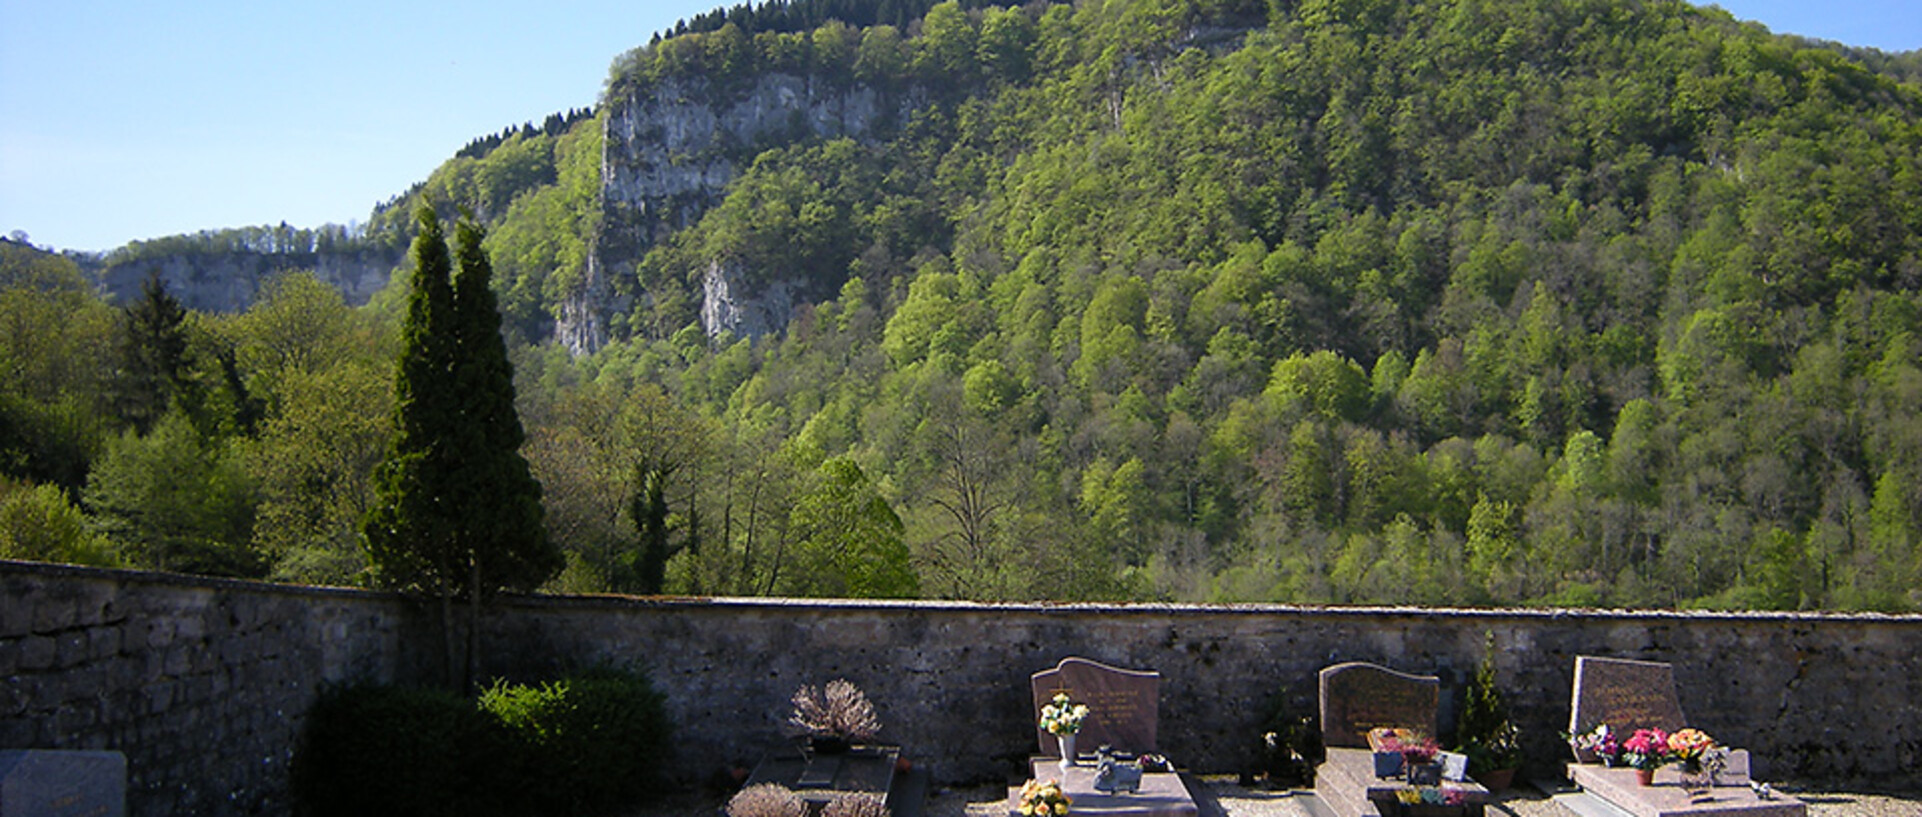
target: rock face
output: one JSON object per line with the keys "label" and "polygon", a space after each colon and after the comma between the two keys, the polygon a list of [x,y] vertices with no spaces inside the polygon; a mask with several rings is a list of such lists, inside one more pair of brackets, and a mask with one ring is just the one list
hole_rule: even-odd
{"label": "rock face", "polygon": [[746,285],[745,272],[735,265],[716,262],[709,264],[703,275],[701,318],[703,329],[711,339],[725,332],[731,333],[736,337],[756,337],[778,331],[787,324],[796,305],[805,294],[803,282],[776,280],[757,290]]}
{"label": "rock face", "polygon": [[[602,217],[582,286],[564,300],[555,334],[575,355],[591,352],[606,343],[606,316],[613,303],[611,280],[630,275],[649,248],[675,231],[692,225],[723,197],[727,186],[762,148],[808,138],[845,137],[865,139],[904,120],[915,108],[916,94],[888,93],[870,87],[813,77],[774,73],[761,75],[748,85],[724,90],[699,77],[664,80],[636,96],[608,101],[602,156]],[[796,284],[774,281],[762,292],[742,292],[744,274],[716,269],[708,269],[702,313],[705,329],[711,336],[727,328],[739,334],[761,334],[779,329],[792,305],[775,306],[799,291]]]}
{"label": "rock face", "polygon": [[158,274],[169,290],[187,308],[208,312],[239,312],[251,307],[260,288],[277,275],[296,270],[312,271],[317,279],[338,289],[350,306],[364,304],[388,282],[391,272],[402,260],[401,254],[364,250],[340,253],[234,253],[178,255],[111,265],[97,273],[102,287],[112,302],[125,303],[139,298],[143,282],[152,274]]}

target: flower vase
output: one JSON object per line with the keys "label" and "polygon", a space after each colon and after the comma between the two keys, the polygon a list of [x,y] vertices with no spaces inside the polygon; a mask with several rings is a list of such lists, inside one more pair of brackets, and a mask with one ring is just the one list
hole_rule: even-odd
{"label": "flower vase", "polygon": [[1694,764],[1683,764],[1679,769],[1682,787],[1693,798],[1699,798],[1709,792],[1714,784],[1714,774],[1701,763]]}
{"label": "flower vase", "polygon": [[1652,768],[1636,768],[1636,774],[1638,785],[1646,787],[1653,786],[1653,778],[1655,770]]}
{"label": "flower vase", "polygon": [[1076,736],[1073,732],[1065,735],[1056,735],[1057,742],[1060,754],[1059,767],[1064,773],[1075,765],[1076,753]]}

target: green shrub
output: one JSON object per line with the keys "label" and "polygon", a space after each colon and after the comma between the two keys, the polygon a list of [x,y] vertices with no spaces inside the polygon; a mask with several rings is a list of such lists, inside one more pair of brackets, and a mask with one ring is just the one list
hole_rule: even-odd
{"label": "green shrub", "polygon": [[513,734],[520,749],[521,772],[537,785],[522,786],[521,807],[536,813],[566,814],[599,813],[626,804],[659,788],[670,745],[670,729],[662,699],[643,675],[613,670],[596,670],[568,679],[535,686],[498,683],[481,695],[480,706]]}
{"label": "green shrub", "polygon": [[476,701],[445,692],[365,684],[327,690],[310,712],[294,767],[294,793],[300,815],[569,815],[607,813],[632,804],[660,787],[671,734],[662,698],[641,674],[599,670],[536,686],[497,683]]}
{"label": "green shrub", "polygon": [[513,743],[507,729],[468,700],[447,692],[358,683],[326,690],[309,713],[293,769],[293,784],[298,813],[318,817],[333,815],[489,815],[509,813],[506,804],[495,794],[501,768],[511,763]]}

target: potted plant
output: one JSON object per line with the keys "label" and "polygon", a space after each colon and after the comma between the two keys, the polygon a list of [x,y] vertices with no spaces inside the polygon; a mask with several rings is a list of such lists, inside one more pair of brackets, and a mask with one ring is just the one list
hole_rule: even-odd
{"label": "potted plant", "polygon": [[1456,751],[1468,757],[1468,767],[1472,776],[1492,792],[1504,791],[1512,782],[1513,776],[1522,759],[1521,732],[1508,717],[1504,697],[1499,687],[1494,661],[1495,646],[1492,631],[1485,634],[1484,657],[1476,674],[1466,689],[1466,697],[1458,725]]}
{"label": "potted plant", "polygon": [[814,751],[825,754],[844,753],[854,744],[868,742],[882,727],[872,705],[861,690],[846,679],[836,679],[819,688],[806,684],[796,691],[791,699],[794,709],[789,722],[807,736]]}
{"label": "potted plant", "polygon": [[1638,780],[1642,786],[1652,786],[1654,772],[1671,759],[1668,744],[1668,734],[1661,729],[1637,729],[1622,745],[1622,759],[1637,771]]}

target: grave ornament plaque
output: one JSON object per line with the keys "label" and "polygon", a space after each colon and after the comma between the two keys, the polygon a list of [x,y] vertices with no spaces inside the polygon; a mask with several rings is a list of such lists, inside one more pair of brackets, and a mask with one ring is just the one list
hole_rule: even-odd
{"label": "grave ornament plaque", "polygon": [[[1055,668],[1034,673],[1030,680],[1037,725],[1041,709],[1059,692],[1066,692],[1074,702],[1087,705],[1090,709],[1076,740],[1078,751],[1089,752],[1105,745],[1123,753],[1136,754],[1157,750],[1158,692],[1160,677],[1159,672],[1123,670],[1079,657],[1069,657],[1062,660]],[[1055,738],[1037,726],[1036,730],[1042,754],[1057,753]]]}

